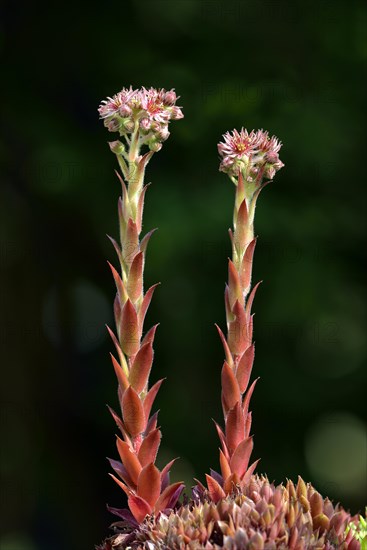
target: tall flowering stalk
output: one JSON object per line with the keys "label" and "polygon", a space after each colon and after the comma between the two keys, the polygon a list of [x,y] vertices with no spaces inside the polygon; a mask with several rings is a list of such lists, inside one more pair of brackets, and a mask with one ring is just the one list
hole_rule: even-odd
{"label": "tall flowering stalk", "polygon": [[222,391],[221,395],[225,426],[224,432],[216,422],[216,426],[222,447],[220,451],[220,464],[221,474],[211,471],[212,475],[206,475],[208,490],[212,500],[216,502],[232,492],[236,486],[243,488],[248,484],[259,460],[249,464],[253,446],[253,440],[250,434],[251,422],[250,402],[257,380],[249,386],[254,357],[252,304],[259,283],[251,290],[252,265],[256,239],[254,235],[254,218],[257,199],[263,188],[283,165],[278,154],[282,144],[274,137],[269,138],[268,133],[261,130],[249,132],[242,128],[240,132],[236,130],[223,136],[225,140],[217,145],[221,158],[220,171],[227,173],[236,187],[233,221],[233,230],[229,230],[232,247],[232,257],[228,263],[228,282],[225,289],[225,305],[227,325],[227,338],[217,325],[217,328],[224,347],[225,359],[221,374]]}
{"label": "tall flowering stalk", "polygon": [[[116,155],[122,175],[116,172],[122,186],[122,194],[118,203],[119,232],[120,244],[110,237],[119,261],[119,270],[110,265],[117,291],[114,306],[116,333],[108,329],[116,349],[117,357],[110,354],[118,383],[118,395],[122,417],[110,408],[112,415],[121,433],[116,442],[120,461],[110,459],[110,463],[117,476],[109,474],[126,494],[130,511],[110,508],[112,512],[138,526],[147,515],[157,515],[160,511],[171,508],[175,505],[183,489],[182,481],[169,485],[169,472],[174,460],[170,461],[160,472],[155,463],[161,439],[161,432],[157,426],[157,413],[151,414],[152,405],[163,380],[159,380],[149,390],[149,377],[153,360],[153,343],[157,325],[153,326],[143,337],[143,326],[146,313],[157,285],[153,285],[145,293],[143,286],[144,265],[148,243],[153,231],[148,232],[141,240],[144,199],[148,185],[144,185],[145,169],[153,154],[161,149],[163,143],[169,136],[168,125],[171,120],[183,118],[182,110],[175,104],[177,99],[174,90],[168,91],[142,88],[136,91],[130,87],[102,102],[99,113],[109,131],[118,132],[124,141],[116,141],[109,143],[111,149]],[[148,152],[141,153],[143,146],[148,147]]]}

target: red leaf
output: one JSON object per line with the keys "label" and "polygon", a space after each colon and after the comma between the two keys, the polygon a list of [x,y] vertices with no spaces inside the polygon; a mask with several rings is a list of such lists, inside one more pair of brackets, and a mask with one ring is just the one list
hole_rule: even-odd
{"label": "red leaf", "polygon": [[147,188],[152,184],[148,183],[143,188],[140,194],[137,207],[137,213],[136,217],[137,221],[137,228],[139,234],[142,228],[142,218],[144,205],[145,195]]}
{"label": "red leaf", "polygon": [[239,400],[240,402],[241,396],[239,386],[237,380],[233,371],[225,360],[222,370],[221,377],[221,381],[224,399],[228,409],[232,409]]}
{"label": "red leaf", "polygon": [[176,458],[167,463],[166,466],[162,469],[161,473],[161,477],[162,489],[164,484],[166,476],[168,475],[172,466],[177,459],[178,458]]}
{"label": "red leaf", "polygon": [[139,252],[134,258],[131,265],[128,278],[127,285],[127,290],[130,297],[133,302],[136,302],[141,296],[143,292],[143,278],[144,260],[143,253]]}
{"label": "red leaf", "polygon": [[228,279],[230,307],[232,308],[237,299],[242,305],[243,300],[243,296],[241,286],[240,278],[237,270],[233,262],[229,258],[228,265]]}
{"label": "red leaf", "polygon": [[144,436],[147,437],[150,432],[156,429],[158,416],[159,411],[156,411],[149,419],[146,429],[144,433]]}
{"label": "red leaf", "polygon": [[230,476],[231,472],[230,466],[228,461],[221,449],[219,449],[220,457],[220,463],[222,476],[224,480]]}
{"label": "red leaf", "polygon": [[236,228],[234,237],[236,242],[236,247],[238,251],[243,250],[243,246],[246,244],[246,240],[248,227],[248,223],[249,219],[247,205],[245,197],[242,201],[238,210],[236,224]]}
{"label": "red leaf", "polygon": [[223,345],[227,363],[232,367],[233,365],[233,360],[232,355],[226,340],[223,333],[220,328],[216,323],[215,325],[217,329]]}
{"label": "red leaf", "polygon": [[209,494],[213,502],[216,503],[221,499],[225,498],[225,493],[223,489],[219,484],[214,478],[207,474],[206,475],[206,479],[208,487]]}
{"label": "red leaf", "polygon": [[239,402],[237,402],[234,408],[230,410],[227,416],[226,421],[226,440],[230,454],[232,454],[240,442],[244,439],[245,421],[244,415]]}
{"label": "red leaf", "polygon": [[251,428],[252,420],[252,413],[251,411],[247,413],[245,420],[245,436],[246,438],[249,437]]}
{"label": "red leaf", "polygon": [[132,451],[129,446],[126,442],[117,437],[117,448],[122,462],[134,484],[137,485],[138,479],[142,468],[138,459],[136,455]]}
{"label": "red leaf", "polygon": [[148,343],[141,347],[136,355],[130,370],[129,379],[131,384],[135,390],[139,393],[143,391],[147,384],[152,364],[153,358],[153,353],[152,344]]}
{"label": "red leaf", "polygon": [[222,429],[217,423],[213,420],[215,424],[220,441],[222,446],[223,452],[227,460],[229,460],[229,454],[226,442],[226,439]]}
{"label": "red leaf", "polygon": [[254,251],[256,244],[257,238],[255,238],[247,245],[245,253],[242,260],[241,267],[240,278],[241,276],[241,284],[245,294],[251,283],[252,267]]}
{"label": "red leaf", "polygon": [[241,394],[243,394],[247,389],[253,366],[254,356],[254,344],[253,344],[247,348],[243,354],[239,362],[236,373],[236,376]]}
{"label": "red leaf", "polygon": [[127,433],[124,425],[122,421],[115,411],[110,407],[108,406],[109,411],[115,421],[117,426],[120,430],[126,442],[130,444],[131,442],[130,438]]}
{"label": "red leaf", "polygon": [[121,319],[120,336],[122,350],[129,356],[136,354],[139,349],[140,345],[138,322],[137,314],[135,308],[129,298],[122,309]]}
{"label": "red leaf", "polygon": [[259,459],[255,461],[254,461],[250,467],[248,469],[244,475],[241,481],[241,487],[244,487],[250,480],[255,470],[258,463],[259,463],[260,459]]}
{"label": "red leaf", "polygon": [[109,474],[114,481],[121,487],[128,496],[130,492],[130,491],[128,487],[120,480],[113,475],[114,474],[109,473]]}
{"label": "red leaf", "polygon": [[108,261],[107,262],[110,268],[115,282],[118,294],[119,295],[121,304],[125,304],[126,300],[127,302],[128,296],[125,287],[121,278],[119,274],[112,264]]}
{"label": "red leaf", "polygon": [[147,291],[145,294],[138,312],[139,325],[142,329],[143,326],[146,313],[151,301],[155,288],[161,284],[159,283],[155,283],[157,284],[151,286]]}
{"label": "red leaf", "polygon": [[240,481],[236,473],[233,473],[224,481],[223,488],[226,495],[230,494],[234,489],[236,485],[238,485]]}
{"label": "red leaf", "polygon": [[146,333],[141,343],[141,347],[142,346],[148,343],[153,343],[155,337],[155,333],[157,328],[159,325],[160,324],[156,324]]}
{"label": "red leaf", "polygon": [[110,240],[113,245],[119,260],[120,264],[122,264],[122,257],[121,250],[118,244],[115,239],[114,240],[111,236],[107,235],[108,239]]}
{"label": "red leaf", "polygon": [[248,437],[239,443],[232,456],[230,463],[231,471],[237,474],[241,478],[245,473],[247,469],[249,460],[253,449],[253,442],[252,437]]}
{"label": "red leaf", "polygon": [[110,354],[112,362],[115,372],[116,376],[121,387],[125,390],[129,387],[129,382],[121,366],[114,357],[111,352]]}
{"label": "red leaf", "polygon": [[130,217],[127,224],[126,232],[126,236],[123,243],[122,254],[124,262],[128,265],[131,264],[135,256],[139,251],[139,242],[137,226],[135,222]]}
{"label": "red leaf", "polygon": [[228,324],[228,345],[230,350],[232,354],[241,355],[245,350],[251,342],[248,341],[247,324],[247,320],[244,308],[237,300],[233,307],[233,312],[235,315],[236,319]]}
{"label": "red leaf", "polygon": [[242,406],[245,417],[247,416],[249,407],[250,400],[251,398],[256,384],[259,379],[260,378],[258,378],[254,380],[254,381],[251,385],[245,396]]}
{"label": "red leaf", "polygon": [[173,495],[177,490],[180,486],[184,487],[183,481],[179,481],[181,482],[178,482],[168,486],[162,493],[159,498],[155,506],[155,514],[158,514],[160,511],[165,509],[169,503]]}
{"label": "red leaf", "polygon": [[153,508],[160,495],[161,481],[161,477],[160,473],[158,469],[153,463],[148,463],[142,470],[139,476],[137,487],[137,494],[141,497]]}
{"label": "red leaf", "polygon": [[145,257],[146,253],[147,247],[151,237],[153,234],[157,229],[158,228],[154,228],[154,229],[150,231],[141,239],[140,244],[140,251],[143,252],[143,253]]}
{"label": "red leaf", "polygon": [[143,441],[138,453],[138,458],[142,467],[145,467],[147,464],[155,462],[159,447],[162,435],[159,429],[154,429],[156,430],[151,431],[147,437]]}
{"label": "red leaf", "polygon": [[246,307],[246,313],[249,318],[250,315],[253,302],[256,292],[259,286],[262,282],[263,281],[259,281],[253,288],[247,300]]}
{"label": "red leaf", "polygon": [[149,515],[152,513],[152,509],[148,503],[142,498],[137,495],[130,494],[128,501],[128,505],[133,515],[138,523],[142,523],[147,515]]}
{"label": "red leaf", "polygon": [[162,379],[158,381],[151,387],[144,400],[143,405],[146,419],[147,418],[149,418],[151,410],[153,404],[160,387],[164,379]]}
{"label": "red leaf", "polygon": [[119,357],[120,362],[122,363],[123,361],[123,357],[124,357],[120,346],[118,341],[115,335],[108,325],[106,325],[106,327],[112,340],[114,344]]}
{"label": "red leaf", "polygon": [[146,426],[146,417],[144,411],[143,405],[138,395],[134,389],[130,386],[125,392],[122,399],[122,410],[124,423],[128,431],[132,437],[135,437],[144,431]]}

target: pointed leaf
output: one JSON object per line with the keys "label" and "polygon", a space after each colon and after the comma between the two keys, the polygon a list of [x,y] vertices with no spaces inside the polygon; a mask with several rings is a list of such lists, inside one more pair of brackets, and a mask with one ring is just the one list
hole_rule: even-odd
{"label": "pointed leaf", "polygon": [[211,500],[215,503],[224,498],[225,498],[226,495],[223,489],[215,479],[211,476],[207,474],[206,475],[206,479],[209,493]]}
{"label": "pointed leaf", "polygon": [[108,261],[107,261],[112,273],[120,299],[120,303],[124,305],[128,298],[128,296],[125,287],[121,278],[119,274],[112,264]]}
{"label": "pointed leaf", "polygon": [[223,488],[226,495],[228,495],[233,492],[233,491],[240,481],[236,473],[232,473],[224,482]]}
{"label": "pointed leaf", "polygon": [[129,378],[130,382],[133,387],[138,393],[142,392],[147,385],[152,364],[153,358],[153,353],[152,344],[148,343],[141,347],[136,355],[130,370]]}
{"label": "pointed leaf", "polygon": [[138,200],[137,211],[136,219],[137,221],[137,229],[139,234],[140,234],[142,227],[142,220],[144,205],[145,196],[147,188],[152,184],[150,182],[143,187]]}
{"label": "pointed leaf", "polygon": [[135,437],[144,431],[146,426],[146,417],[144,411],[143,405],[138,395],[134,389],[130,386],[125,392],[122,399],[122,410],[124,423],[128,431],[132,437]]}
{"label": "pointed leaf", "polygon": [[110,240],[113,245],[119,260],[121,266],[122,262],[122,257],[121,250],[118,244],[115,239],[114,240],[111,236],[107,235],[108,239]]}
{"label": "pointed leaf", "polygon": [[146,344],[149,343],[153,344],[156,330],[159,325],[159,323],[157,323],[146,333],[141,343],[141,347],[142,346]]}
{"label": "pointed leaf", "polygon": [[179,458],[176,458],[167,463],[166,466],[162,469],[161,474],[161,488],[162,492],[164,491],[169,484],[169,474],[173,464]]}
{"label": "pointed leaf", "polygon": [[246,244],[247,233],[249,226],[249,221],[248,210],[247,206],[246,199],[244,198],[238,210],[236,223],[235,238],[237,251],[240,252]]}
{"label": "pointed leaf", "polygon": [[235,315],[235,320],[228,324],[228,345],[230,350],[232,354],[241,355],[245,350],[251,342],[248,342],[247,327],[247,320],[244,308],[237,300],[234,305],[232,310]]}
{"label": "pointed leaf", "polygon": [[126,469],[120,461],[118,461],[108,458],[108,460],[111,466],[114,470],[125,483],[128,486],[133,486],[133,483]]}
{"label": "pointed leaf", "polygon": [[139,309],[138,317],[139,321],[139,325],[142,329],[143,326],[146,313],[151,301],[155,288],[160,285],[160,283],[156,283],[149,288],[145,294],[141,305]]}
{"label": "pointed leaf", "polygon": [[157,515],[159,511],[166,509],[171,500],[172,495],[176,492],[178,488],[182,486],[183,489],[184,485],[182,481],[181,481],[179,482],[178,482],[168,486],[162,493],[159,498],[155,506],[155,512]]}
{"label": "pointed leaf", "polygon": [[144,433],[144,436],[147,437],[150,433],[151,432],[155,430],[157,426],[157,422],[159,410],[158,409],[149,419],[146,429]]}
{"label": "pointed leaf", "polygon": [[129,356],[136,354],[139,349],[140,344],[139,339],[139,331],[137,314],[135,308],[129,298],[125,304],[122,310],[121,319],[120,334],[121,346],[124,353]]}
{"label": "pointed leaf", "polygon": [[113,342],[115,346],[121,364],[123,364],[123,362],[126,366],[126,362],[122,351],[118,341],[115,335],[108,325],[106,325],[106,327]]}
{"label": "pointed leaf", "polygon": [[150,231],[141,239],[140,244],[140,251],[143,252],[143,253],[145,257],[146,253],[147,247],[151,237],[156,230],[157,232],[157,228],[155,228]]}
{"label": "pointed leaf", "polygon": [[253,288],[247,300],[246,307],[246,313],[248,317],[252,314],[251,313],[252,306],[256,292],[259,286],[262,282],[263,281],[259,281]]}
{"label": "pointed leaf", "polygon": [[253,344],[247,348],[243,354],[239,362],[236,373],[236,376],[241,394],[243,394],[247,389],[253,366],[255,348],[254,350],[254,344]]}
{"label": "pointed leaf", "polygon": [[253,257],[256,244],[257,238],[255,238],[247,245],[245,253],[242,260],[240,277],[241,279],[241,285],[246,295],[247,293],[247,289],[249,289],[251,282]]}
{"label": "pointed leaf", "polygon": [[253,462],[244,475],[241,481],[241,487],[243,487],[250,482],[252,476],[256,468],[258,463],[259,463],[260,459],[257,459],[257,460]]}
{"label": "pointed leaf", "polygon": [[214,420],[213,421],[215,424],[218,434],[222,447],[225,457],[229,460],[229,454],[226,441],[226,438],[222,429]]}
{"label": "pointed leaf", "polygon": [[118,293],[116,293],[113,306],[114,311],[114,315],[116,327],[120,327],[121,323],[121,310],[122,312],[121,304]]}
{"label": "pointed leaf", "polygon": [[124,425],[122,421],[115,411],[110,407],[107,405],[108,408],[110,413],[115,421],[117,426],[120,430],[126,442],[130,444],[131,442],[129,437],[127,433]]}
{"label": "pointed leaf", "polygon": [[229,293],[230,307],[232,308],[237,299],[242,305],[243,300],[243,296],[240,279],[238,272],[233,262],[229,258],[228,265],[228,279]]}
{"label": "pointed leaf", "polygon": [[220,457],[220,464],[221,468],[222,476],[224,480],[228,478],[231,474],[231,469],[228,461],[226,457],[221,449],[219,449]]}
{"label": "pointed leaf", "polygon": [[234,408],[230,410],[227,416],[226,423],[226,440],[230,454],[232,454],[238,445],[244,438],[245,422],[244,415],[239,402],[237,402]]}
{"label": "pointed leaf", "polygon": [[142,252],[138,252],[135,256],[132,262],[129,273],[127,284],[127,291],[130,298],[134,303],[140,298],[143,293],[143,280],[144,258]]}
{"label": "pointed leaf", "polygon": [[109,473],[108,475],[110,475],[113,480],[121,487],[128,496],[130,492],[130,491],[128,487],[120,480],[113,475],[114,474]]}
{"label": "pointed leaf", "polygon": [[154,429],[156,430],[151,431],[147,437],[143,441],[139,450],[138,454],[138,458],[142,467],[145,467],[147,464],[155,462],[160,444],[162,435],[159,429]]}
{"label": "pointed leaf", "polygon": [[144,400],[143,405],[146,419],[147,418],[149,418],[151,410],[153,404],[160,387],[164,379],[161,379],[153,385],[147,394]]}
{"label": "pointed leaf", "polygon": [[152,510],[151,506],[142,498],[137,495],[130,494],[128,501],[128,505],[133,515],[138,523],[142,523],[147,515],[151,514]]}
{"label": "pointed leaf", "polygon": [[239,386],[237,380],[233,371],[225,360],[222,370],[221,377],[221,381],[224,399],[228,409],[232,409],[237,402],[241,400],[241,396]]}
{"label": "pointed leaf", "polygon": [[220,328],[217,324],[215,324],[222,342],[224,350],[227,363],[232,367],[233,365],[233,360],[232,355],[226,340],[223,333]]}
{"label": "pointed leaf", "polygon": [[127,224],[126,233],[126,237],[124,242],[122,246],[122,254],[125,264],[130,265],[132,262],[135,256],[139,251],[139,242],[137,226],[135,222],[130,217]]}
{"label": "pointed leaf", "polygon": [[252,415],[251,411],[247,413],[245,420],[245,438],[249,437],[251,428],[252,420]]}
{"label": "pointed leaf", "polygon": [[121,366],[114,357],[111,352],[110,354],[115,373],[119,383],[123,390],[126,390],[129,386],[129,382]]}
{"label": "pointed leaf", "polygon": [[259,376],[258,378],[254,380],[254,381],[247,392],[244,399],[242,406],[245,417],[246,417],[248,413],[249,405],[253,392],[257,382],[259,380]]}
{"label": "pointed leaf", "polygon": [[117,449],[122,462],[128,473],[133,483],[137,486],[138,479],[142,468],[138,459],[136,455],[132,451],[129,446],[126,442],[117,437]]}
{"label": "pointed leaf", "polygon": [[158,469],[153,463],[148,463],[142,470],[139,476],[137,487],[137,494],[141,497],[153,508],[160,495],[161,483],[161,477],[160,473]]}
{"label": "pointed leaf", "polygon": [[247,470],[249,461],[253,448],[253,442],[252,437],[248,437],[239,443],[233,454],[231,458],[230,465],[232,472],[237,474],[240,478],[244,475]]}

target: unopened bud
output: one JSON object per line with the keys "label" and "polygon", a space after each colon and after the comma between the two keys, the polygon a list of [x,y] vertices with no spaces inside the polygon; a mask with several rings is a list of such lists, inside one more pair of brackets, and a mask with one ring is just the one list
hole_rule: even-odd
{"label": "unopened bud", "polygon": [[139,125],[142,130],[148,132],[150,130],[151,126],[151,124],[148,118],[143,118],[142,120],[141,118]]}
{"label": "unopened bud", "polygon": [[121,117],[126,118],[130,116],[132,111],[131,112],[131,108],[126,104],[124,104],[119,107],[119,112],[121,116]]}
{"label": "unopened bud", "polygon": [[128,119],[123,123],[124,128],[129,132],[132,132],[134,129],[134,122]]}
{"label": "unopened bud", "polygon": [[174,120],[180,119],[184,117],[184,116],[180,108],[176,106],[175,105],[172,109],[172,117],[170,117]]}
{"label": "unopened bud", "polygon": [[162,147],[162,143],[158,142],[159,141],[154,141],[152,140],[149,144],[149,146],[150,150],[154,152],[158,152]]}
{"label": "unopened bud", "polygon": [[174,105],[175,102],[177,98],[176,93],[173,91],[175,90],[173,90],[166,92],[166,93],[163,100],[164,104],[169,105]]}
{"label": "unopened bud", "polygon": [[110,148],[112,152],[118,155],[123,154],[125,150],[125,147],[123,143],[122,143],[118,140],[114,141],[109,143]]}

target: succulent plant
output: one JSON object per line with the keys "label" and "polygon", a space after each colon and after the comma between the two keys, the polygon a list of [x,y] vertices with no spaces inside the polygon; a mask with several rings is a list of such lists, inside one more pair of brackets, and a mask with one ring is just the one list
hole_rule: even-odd
{"label": "succulent plant", "polygon": [[97,550],[140,549],[144,550],[185,549],[271,550],[276,549],[311,550],[360,550],[366,524],[319,494],[311,484],[307,484],[299,477],[296,485],[291,481],[277,487],[264,476],[255,473],[258,461],[250,462],[253,447],[250,402],[257,380],[250,383],[254,357],[252,305],[259,283],[251,289],[252,266],[255,247],[254,224],[255,207],[261,191],[284,165],[279,158],[280,141],[262,130],[248,132],[245,128],[226,133],[218,147],[221,160],[219,169],[228,175],[235,186],[233,229],[229,231],[232,247],[232,257],[228,264],[228,283],[225,289],[226,335],[217,327],[223,345],[225,358],[221,374],[224,429],[215,423],[221,444],[219,460],[220,473],[212,469],[206,476],[206,486],[197,480],[190,497],[185,495],[182,504],[179,499],[184,488],[182,481],[170,484],[169,475],[174,459],[160,471],[155,464],[162,434],[157,425],[157,413],[150,413],[162,380],[149,387],[149,379],[153,361],[153,343],[157,324],[143,335],[143,324],[156,284],[144,292],[143,279],[147,246],[153,230],[140,239],[145,195],[144,175],[147,164],[169,136],[169,122],[183,117],[181,109],[175,105],[177,98],[174,90],[134,89],[129,87],[101,103],[99,113],[109,131],[118,133],[125,140],[110,143],[111,150],[116,155],[121,172],[118,176],[123,191],[118,206],[120,243],[110,237],[119,261],[118,271],[110,264],[117,291],[114,306],[116,333],[108,328],[118,356],[111,356],[118,383],[118,394],[121,416],[109,409],[122,435],[117,438],[117,449],[120,460],[110,459],[110,464],[117,476],[109,474],[127,496],[128,509],[108,507],[119,519],[112,526],[116,533],[99,546]]}

